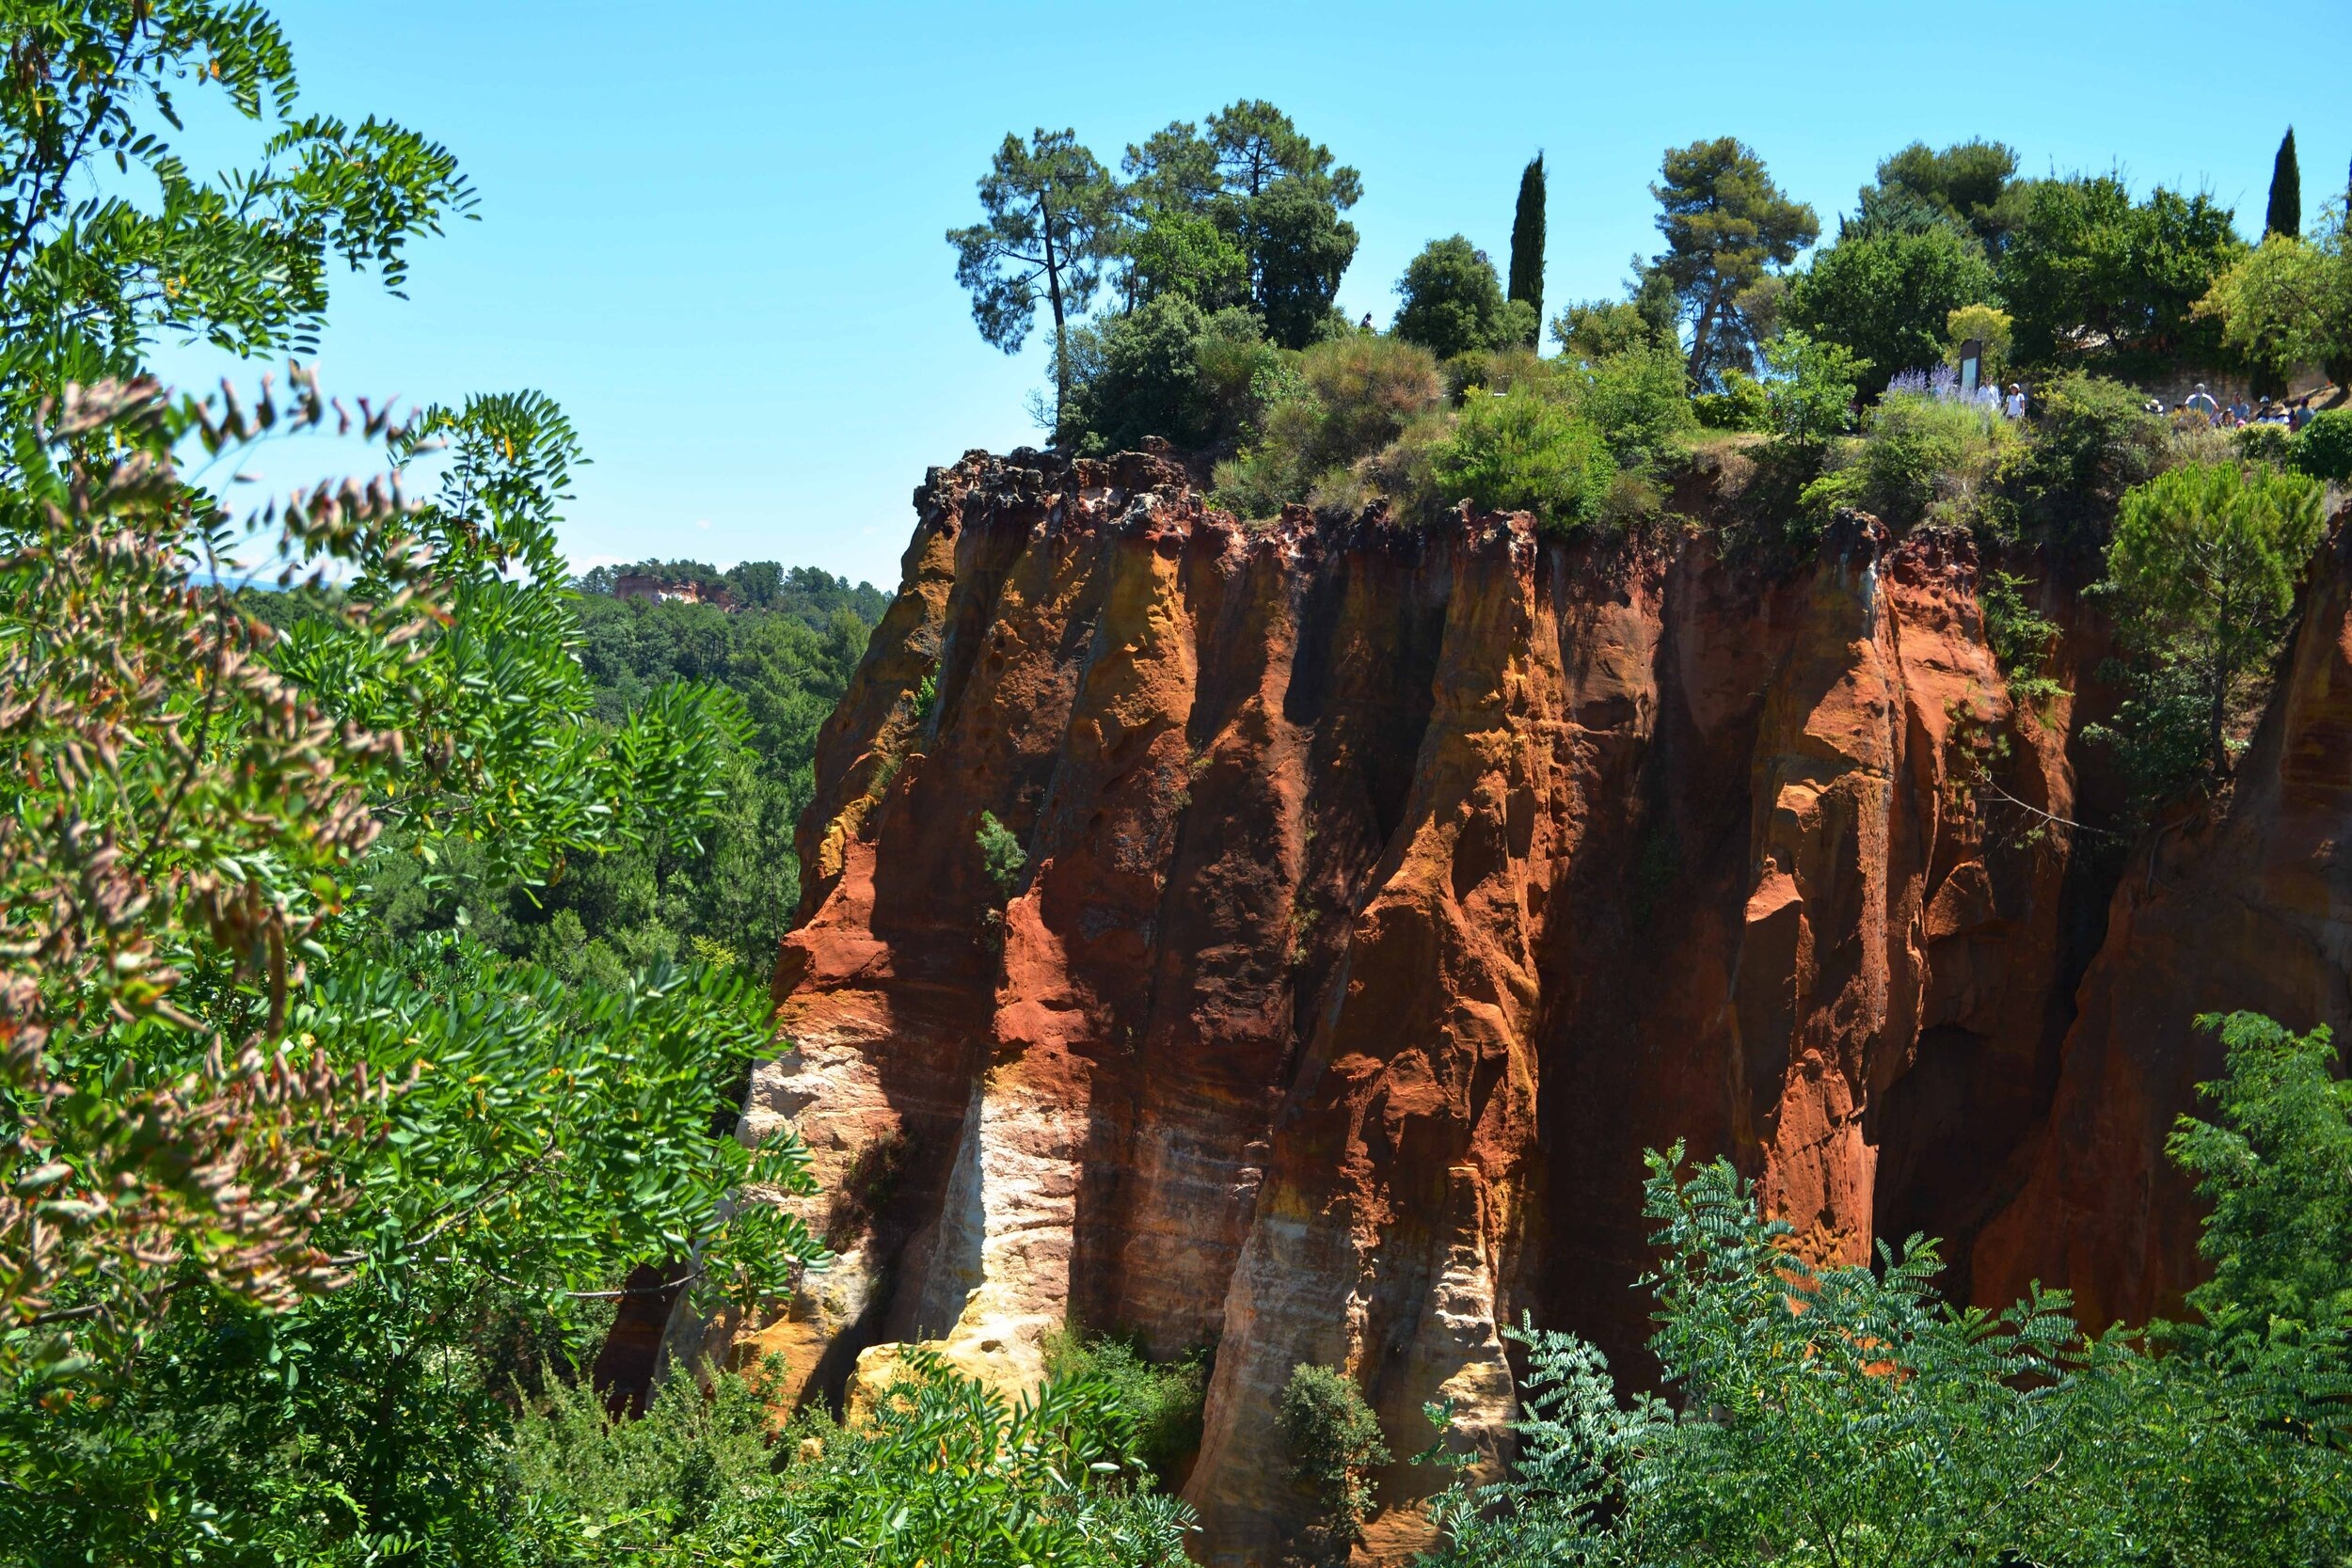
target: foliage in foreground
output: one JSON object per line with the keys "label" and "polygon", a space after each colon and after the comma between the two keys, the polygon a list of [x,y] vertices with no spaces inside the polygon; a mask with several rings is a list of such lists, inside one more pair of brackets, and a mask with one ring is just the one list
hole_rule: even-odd
{"label": "foliage in foreground", "polygon": [[1051,1378],[1034,1394],[1013,1402],[916,1352],[907,1372],[844,1424],[806,1413],[771,1440],[771,1410],[754,1379],[719,1375],[707,1397],[688,1378],[672,1379],[641,1421],[614,1421],[584,1392],[562,1389],[518,1427],[505,1492],[515,1528],[515,1561],[543,1565],[725,1562],[763,1568],[1137,1568],[1180,1560],[1190,1513],[1174,1498],[1153,1492],[1136,1418],[1115,1382],[1088,1372]]}
{"label": "foliage in foreground", "polygon": [[1656,1351],[1670,1396],[1622,1400],[1597,1351],[1568,1334],[1518,1330],[1530,1356],[1518,1462],[1499,1483],[1454,1486],[1436,1508],[1448,1541],[1431,1560],[1447,1568],[1677,1562],[1930,1565],[2326,1564],[2352,1550],[2352,1090],[2333,1078],[2328,1032],[2298,1037],[2254,1014],[2215,1020],[2228,1051],[2228,1077],[2204,1088],[2220,1120],[2184,1118],[2170,1148],[2213,1208],[2202,1244],[2217,1272],[2190,1299],[2194,1321],[2086,1338],[2068,1317],[2064,1294],[2039,1291],[2000,1313],[1947,1305],[1931,1283],[1942,1263],[1929,1241],[1882,1248],[1878,1268],[1809,1266],[1724,1161],[1684,1174],[1680,1148],[1652,1157],[1645,1200],[1664,1260],[1644,1282],[1659,1304]]}

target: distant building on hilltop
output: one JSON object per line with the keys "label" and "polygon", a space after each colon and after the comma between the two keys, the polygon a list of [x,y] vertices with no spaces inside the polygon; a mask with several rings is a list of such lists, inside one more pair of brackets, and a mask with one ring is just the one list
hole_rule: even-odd
{"label": "distant building on hilltop", "polygon": [[736,608],[734,597],[724,585],[701,583],[691,579],[672,581],[651,574],[633,571],[614,578],[612,592],[616,598],[665,602],[684,602],[705,604],[730,610]]}

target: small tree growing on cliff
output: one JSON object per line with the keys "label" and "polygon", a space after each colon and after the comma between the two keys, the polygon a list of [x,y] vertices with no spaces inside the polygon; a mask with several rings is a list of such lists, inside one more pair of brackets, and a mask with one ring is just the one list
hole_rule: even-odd
{"label": "small tree growing on cliff", "polygon": [[2106,556],[2106,593],[2115,604],[2120,637],[2154,687],[2194,697],[2193,713],[2202,731],[2202,761],[2216,773],[2226,777],[2232,765],[2226,727],[2247,680],[2275,654],[2292,615],[2298,578],[2323,531],[2323,486],[2306,475],[2222,463],[2185,465],[2127,493]]}
{"label": "small tree growing on cliff", "polygon": [[1346,1563],[1372,1511],[1373,1494],[1366,1471],[1391,1459],[1376,1419],[1351,1378],[1336,1369],[1302,1363],[1296,1365],[1282,1393],[1278,1415],[1279,1430],[1292,1460],[1292,1476],[1314,1491],[1319,1514],[1297,1539],[1301,1550],[1288,1560],[1295,1568],[1320,1568]]}
{"label": "small tree growing on cliff", "polygon": [[1039,127],[1025,147],[1016,135],[1008,134],[977,186],[985,219],[978,224],[947,231],[946,241],[958,250],[957,281],[971,293],[974,317],[984,340],[1010,355],[1025,344],[1038,305],[1041,284],[1053,319],[1057,409],[1069,391],[1070,372],[1066,350],[1069,321],[1086,309],[1101,278],[1105,227],[1112,214],[1116,192],[1108,171],[1069,129],[1052,133]]}
{"label": "small tree growing on cliff", "polygon": [[976,835],[985,872],[1003,896],[1009,898],[1018,891],[1028,859],[1018,839],[992,812],[982,811]]}

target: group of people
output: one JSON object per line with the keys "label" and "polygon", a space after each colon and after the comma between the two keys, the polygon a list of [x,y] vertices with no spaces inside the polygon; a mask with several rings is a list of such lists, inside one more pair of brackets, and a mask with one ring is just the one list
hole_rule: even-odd
{"label": "group of people", "polygon": [[[2313,417],[2309,394],[2290,403],[2265,397],[2251,406],[2243,395],[2225,406],[2210,394],[2205,384],[2198,383],[2188,397],[2172,407],[2170,413],[2176,423],[2193,415],[2209,425],[2226,429],[2253,424],[2273,424],[2286,427],[2290,432],[2300,431]],[[2162,416],[2166,411],[2160,400],[2151,399],[2148,405],[2149,411]]]}

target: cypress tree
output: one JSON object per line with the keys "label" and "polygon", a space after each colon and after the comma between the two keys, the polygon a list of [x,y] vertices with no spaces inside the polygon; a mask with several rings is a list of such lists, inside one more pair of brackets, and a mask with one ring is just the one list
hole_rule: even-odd
{"label": "cypress tree", "polygon": [[2276,154],[2264,233],[2299,236],[2301,232],[2301,208],[2298,167],[2294,131],[2289,126]]}
{"label": "cypress tree", "polygon": [[1543,155],[1541,150],[1524,168],[1519,187],[1512,232],[1507,299],[1527,301],[1534,312],[1537,322],[1541,323],[1544,257],[1546,234],[1546,179]]}

